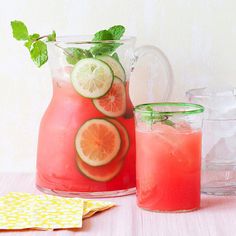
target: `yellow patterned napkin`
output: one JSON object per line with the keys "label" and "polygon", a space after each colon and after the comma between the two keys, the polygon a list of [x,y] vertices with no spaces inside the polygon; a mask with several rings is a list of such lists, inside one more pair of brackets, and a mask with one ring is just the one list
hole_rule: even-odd
{"label": "yellow patterned napkin", "polygon": [[94,200],[85,200],[84,202],[83,215],[83,219],[90,217],[96,213],[102,211],[103,211],[112,207],[116,205],[115,204],[111,202],[98,201]]}
{"label": "yellow patterned napkin", "polygon": [[36,195],[25,193],[12,192],[0,198],[0,229],[20,229],[35,228],[47,230],[69,228],[82,228],[82,219],[87,218],[99,211],[102,211],[111,208],[116,204],[110,202],[106,202],[94,200],[89,200],[78,198],[66,198],[48,195]]}

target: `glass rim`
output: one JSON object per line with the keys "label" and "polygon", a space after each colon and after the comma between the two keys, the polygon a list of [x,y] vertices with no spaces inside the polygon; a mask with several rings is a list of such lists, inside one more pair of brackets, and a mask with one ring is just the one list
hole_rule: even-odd
{"label": "glass rim", "polygon": [[56,44],[72,45],[89,44],[94,44],[103,43],[107,44],[118,43],[122,43],[122,44],[130,42],[135,42],[136,38],[137,37],[131,36],[124,36],[122,39],[118,40],[100,40],[92,41],[92,39],[94,35],[67,35],[63,36],[58,36],[56,41],[54,41],[49,43]]}
{"label": "glass rim", "polygon": [[[186,96],[191,97],[202,98],[217,97],[221,97],[236,96],[236,87],[220,89],[216,89],[216,90],[206,87],[201,87],[203,88],[194,88],[187,91],[186,92]],[[204,92],[201,94],[197,92],[202,91]],[[227,94],[222,94],[226,92],[230,92]]]}
{"label": "glass rim", "polygon": [[[154,114],[165,115],[173,115],[177,114],[188,115],[192,115],[196,114],[203,113],[205,109],[204,108],[203,106],[198,104],[193,103],[189,103],[171,102],[163,102],[161,103],[150,103],[140,104],[134,107],[134,112],[138,112],[148,114],[152,114],[152,116],[154,112]],[[158,111],[152,110],[154,111],[142,110],[142,108],[148,107],[146,106],[157,107],[178,107],[193,108],[192,110],[188,110],[172,111]]]}

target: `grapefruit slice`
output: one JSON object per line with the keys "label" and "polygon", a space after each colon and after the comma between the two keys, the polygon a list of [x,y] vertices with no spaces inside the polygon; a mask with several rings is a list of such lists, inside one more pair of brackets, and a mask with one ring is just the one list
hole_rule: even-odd
{"label": "grapefruit slice", "polygon": [[71,73],[71,80],[74,87],[77,92],[81,95],[88,98],[97,98],[102,96],[106,94],[110,88],[113,82],[113,73],[111,69],[107,64],[100,60],[92,58],[87,58],[85,59],[81,59],[74,67]]}
{"label": "grapefruit slice", "polygon": [[91,166],[100,166],[104,165],[108,163],[114,159],[120,149],[121,145],[121,140],[119,132],[115,125],[108,121],[104,119],[92,119],[85,122],[80,128],[76,136],[75,143],[76,149],[78,154],[83,161],[87,164]]}
{"label": "grapefruit slice", "polygon": [[111,180],[116,176],[117,176],[120,171],[122,167],[124,162],[124,158],[129,148],[129,138],[128,133],[125,128],[121,123],[116,120],[112,119],[107,119],[116,126],[119,131],[121,139],[121,147],[118,153],[114,159],[106,165],[100,166],[95,167],[87,164],[78,156],[76,160],[77,165],[82,174],[83,174],[87,177],[93,180],[101,182],[105,182]]}
{"label": "grapefruit slice", "polygon": [[101,182],[106,182],[112,180],[120,171],[123,165],[123,161],[118,159],[118,157],[113,160],[109,163],[107,165],[94,167],[87,164],[78,156],[77,158],[76,156],[76,162],[79,169],[83,175],[93,180]]}
{"label": "grapefruit slice", "polygon": [[125,71],[123,67],[120,62],[113,58],[113,57],[106,55],[100,55],[102,56],[97,56],[96,58],[103,61],[108,64],[111,68],[114,74],[114,76],[116,76],[122,80],[124,82],[126,79]]}
{"label": "grapefruit slice", "polygon": [[93,102],[96,108],[105,115],[109,117],[117,117],[121,116],[125,113],[126,109],[126,96],[125,87],[123,83],[118,77],[114,77],[114,80],[111,88],[103,97],[95,99],[93,99]]}

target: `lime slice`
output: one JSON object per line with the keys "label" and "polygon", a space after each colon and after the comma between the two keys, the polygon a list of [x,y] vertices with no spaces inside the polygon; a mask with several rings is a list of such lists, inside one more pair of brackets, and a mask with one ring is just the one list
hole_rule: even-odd
{"label": "lime slice", "polygon": [[126,109],[126,94],[125,90],[126,90],[124,83],[118,78],[114,76],[114,80],[111,89],[103,96],[99,98],[95,99],[93,99],[93,102],[96,108],[105,115],[111,117],[117,117],[121,116],[125,113]]}
{"label": "lime slice", "polygon": [[76,136],[75,143],[77,152],[81,159],[87,164],[91,166],[101,166],[106,164],[112,161],[118,153],[120,149],[121,144],[121,140],[119,132],[115,125],[108,121],[104,119],[92,119],[85,122],[80,128]]}
{"label": "lime slice", "polygon": [[81,95],[88,98],[97,98],[102,96],[105,95],[110,88],[112,84],[113,80],[113,73],[110,67],[105,63],[100,60],[92,58],[87,58],[85,59],[81,59],[74,67],[72,72],[71,73],[71,80],[74,87],[77,92]]}
{"label": "lime slice", "polygon": [[116,76],[122,80],[123,81],[127,80],[126,79],[125,71],[123,67],[120,62],[117,61],[117,60],[110,56],[106,55],[103,55],[95,57],[103,61],[108,64],[111,68],[115,76]]}

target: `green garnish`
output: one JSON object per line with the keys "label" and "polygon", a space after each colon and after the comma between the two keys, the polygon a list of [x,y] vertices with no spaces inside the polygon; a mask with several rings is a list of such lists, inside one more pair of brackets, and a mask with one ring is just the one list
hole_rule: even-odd
{"label": "green garnish", "polygon": [[[107,30],[103,30],[96,32],[92,40],[96,44],[88,50],[79,48],[75,48],[71,47],[67,48],[61,48],[66,56],[67,63],[74,65],[80,60],[86,58],[96,57],[98,55],[112,55],[115,59],[119,61],[118,54],[114,53],[117,48],[122,44],[120,43],[102,43],[96,41],[111,40],[119,40],[123,35],[125,31],[125,27],[120,25],[115,25]],[[17,40],[25,41],[24,42],[25,47],[29,50],[31,58],[38,67],[40,67],[47,62],[48,58],[47,42],[56,41],[56,32],[54,31],[50,35],[40,36],[40,34],[36,33],[29,35],[28,30],[26,26],[23,22],[15,20],[11,22],[12,31],[13,33],[13,37]]]}
{"label": "green garnish", "polygon": [[[93,38],[92,41],[97,42],[95,41],[112,40],[120,40],[123,35],[125,31],[125,30],[124,26],[118,25],[112,27],[107,30],[102,30],[96,33]],[[98,43],[90,49],[93,55],[110,55],[122,44],[118,43]]]}
{"label": "green garnish", "polygon": [[23,22],[19,21],[13,21],[12,20],[11,25],[13,32],[13,37],[18,40],[26,40],[30,37],[29,36],[27,28]]}
{"label": "green garnish", "polygon": [[93,57],[93,56],[89,50],[82,49],[78,48],[74,48],[70,47],[65,49],[66,59],[69,64],[75,65],[78,61],[82,59],[87,58]]}
{"label": "green garnish", "polygon": [[53,30],[52,34],[41,36],[37,33],[36,33],[29,35],[28,30],[26,26],[23,22],[15,20],[11,22],[11,25],[13,33],[13,37],[17,40],[25,41],[24,46],[29,50],[31,58],[35,64],[39,67],[46,63],[48,59],[48,55],[47,46],[45,42],[55,41],[56,39],[56,34]]}
{"label": "green garnish", "polygon": [[146,111],[150,111],[147,113],[143,112],[141,117],[142,121],[143,121],[151,125],[156,123],[159,122],[164,123],[162,124],[168,125],[174,127],[175,123],[173,121],[169,120],[169,116],[165,115],[159,114],[156,113],[151,106],[146,106]]}

